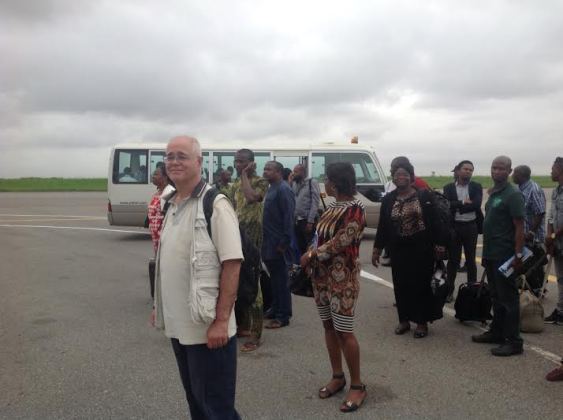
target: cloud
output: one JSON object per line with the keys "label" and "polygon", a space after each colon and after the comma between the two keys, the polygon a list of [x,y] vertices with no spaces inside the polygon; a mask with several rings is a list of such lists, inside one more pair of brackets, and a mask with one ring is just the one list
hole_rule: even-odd
{"label": "cloud", "polygon": [[[0,176],[6,176],[7,151],[48,147],[80,156],[80,150],[104,150],[114,143],[132,140],[164,140],[179,132],[189,132],[209,141],[246,141],[253,144],[266,141],[347,140],[351,135],[360,134],[360,141],[376,145],[385,161],[398,154],[413,154],[421,173],[451,169],[450,156],[463,155],[486,163],[494,150],[511,151],[529,159],[529,137],[556,149],[561,125],[555,111],[563,100],[563,61],[558,40],[563,38],[563,4],[547,0],[540,5],[530,1],[466,2],[352,1],[345,6],[337,1],[284,2],[124,1],[81,2],[52,0],[43,2],[0,2],[0,24],[5,29],[0,48],[5,63],[0,74]],[[551,150],[533,155],[538,168],[545,173],[552,162]],[[24,175],[35,169],[29,164]],[[9,174],[19,174],[17,166]]]}

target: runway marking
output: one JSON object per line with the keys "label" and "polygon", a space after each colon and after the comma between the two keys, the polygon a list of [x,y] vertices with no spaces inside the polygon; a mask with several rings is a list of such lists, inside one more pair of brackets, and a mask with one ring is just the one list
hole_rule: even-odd
{"label": "runway marking", "polygon": [[16,223],[25,222],[31,222],[50,221],[48,222],[55,221],[80,221],[78,222],[86,221],[99,220],[99,218],[97,217],[91,217],[87,218],[85,217],[83,218],[60,218],[38,219],[28,219],[4,220],[0,220],[0,223],[11,222],[18,222]]}
{"label": "runway marking", "polygon": [[91,216],[66,215],[62,214],[55,215],[51,214],[0,214],[0,217],[4,217],[2,216],[9,217],[55,217],[76,218],[91,218],[103,220],[107,219],[107,217]]}
{"label": "runway marking", "polygon": [[[524,344],[525,349],[530,350],[536,353],[545,359],[559,365],[563,359],[561,356],[545,350],[540,347],[533,345]],[[384,286],[392,289],[394,288],[392,283],[382,278],[368,272],[361,270],[360,275],[364,278]],[[445,306],[442,311],[451,317],[455,317],[455,311],[451,308]],[[476,325],[471,325],[475,328],[479,329],[483,331],[487,331],[487,329]]]}
{"label": "runway marking", "polygon": [[38,225],[20,225],[4,224],[0,224],[0,227],[17,228],[25,227],[30,228],[40,228],[55,229],[78,230],[103,231],[111,232],[124,233],[129,233],[146,235],[150,235],[150,232],[140,231],[135,231],[115,229],[102,228],[86,227],[80,227],[60,226]]}

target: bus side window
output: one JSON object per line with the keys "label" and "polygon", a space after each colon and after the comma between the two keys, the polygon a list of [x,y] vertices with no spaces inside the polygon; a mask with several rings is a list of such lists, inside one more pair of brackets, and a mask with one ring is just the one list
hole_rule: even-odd
{"label": "bus side window", "polygon": [[146,184],[148,179],[147,170],[147,150],[115,150],[114,165],[112,175],[112,179],[113,183],[141,184]]}
{"label": "bus side window", "polygon": [[324,176],[326,172],[325,154],[317,153],[313,153],[311,163],[312,170],[311,177],[316,179],[320,182],[324,182]]}
{"label": "bus side window", "polygon": [[164,152],[160,151],[151,151],[150,154],[149,179],[152,179],[152,175],[153,175],[157,167],[157,165],[159,166],[164,165]]}
{"label": "bus side window", "polygon": [[202,173],[201,175],[203,179],[207,182],[209,182],[209,152],[202,152],[203,161],[202,164]]}
{"label": "bus side window", "polygon": [[[263,174],[264,168],[266,163],[271,160],[271,156],[269,152],[255,152],[255,154],[256,174],[261,177]],[[236,171],[233,175],[234,180],[237,176]]]}
{"label": "bus side window", "polygon": [[235,172],[234,167],[234,152],[213,152],[213,165],[211,169],[212,178],[208,181],[212,183],[216,183],[222,170],[229,170],[232,174]]}

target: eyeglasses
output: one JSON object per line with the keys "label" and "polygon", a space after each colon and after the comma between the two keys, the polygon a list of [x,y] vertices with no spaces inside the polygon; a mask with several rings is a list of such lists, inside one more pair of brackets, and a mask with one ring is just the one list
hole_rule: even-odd
{"label": "eyeglasses", "polygon": [[181,154],[175,155],[173,154],[169,154],[164,157],[164,161],[167,163],[170,163],[174,161],[181,162],[181,163],[186,161],[189,160],[189,156],[187,155]]}

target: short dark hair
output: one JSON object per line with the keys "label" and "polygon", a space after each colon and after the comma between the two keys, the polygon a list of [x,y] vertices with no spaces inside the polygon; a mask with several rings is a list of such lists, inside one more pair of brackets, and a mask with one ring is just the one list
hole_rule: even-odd
{"label": "short dark hair", "polygon": [[555,162],[554,160],[554,165],[559,167],[559,168],[563,170],[563,157],[556,157]]}
{"label": "short dark hair", "polygon": [[163,161],[161,161],[156,164],[155,170],[160,169],[162,175],[168,178],[168,175],[166,171],[166,167]]}
{"label": "short dark hair", "polygon": [[461,163],[460,161],[456,167],[457,169],[461,169],[462,166],[466,164],[468,164],[474,167],[474,164],[469,160],[462,160]]}
{"label": "short dark hair", "polygon": [[235,153],[244,155],[249,161],[254,162],[255,156],[253,151],[249,149],[240,149]]}
{"label": "short dark hair", "polygon": [[269,161],[265,164],[274,166],[275,170],[278,172],[282,173],[283,176],[284,165],[279,162],[275,161]]}
{"label": "short dark hair", "polygon": [[291,169],[287,168],[284,167],[282,171],[282,176],[283,180],[288,181],[291,174],[292,173]]}
{"label": "short dark hair", "polygon": [[413,165],[409,162],[401,161],[393,166],[391,170],[391,175],[394,176],[394,175],[398,169],[403,169],[408,172],[413,182],[415,178],[414,169]]}
{"label": "short dark hair", "polygon": [[355,171],[351,163],[347,162],[336,162],[328,165],[326,169],[326,176],[329,181],[333,183],[336,189],[339,193],[351,196],[356,195],[356,176]]}
{"label": "short dark hair", "polygon": [[398,165],[403,164],[410,164],[410,163],[409,159],[405,156],[396,156],[391,162],[391,169],[392,169]]}
{"label": "short dark hair", "polygon": [[525,165],[520,165],[515,168],[514,167],[514,172],[518,172],[527,180],[529,180],[531,176],[531,170],[529,166]]}

